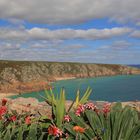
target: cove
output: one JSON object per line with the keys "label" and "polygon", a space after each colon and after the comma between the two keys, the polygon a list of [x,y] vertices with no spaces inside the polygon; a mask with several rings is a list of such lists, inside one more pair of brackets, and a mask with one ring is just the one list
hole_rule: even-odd
{"label": "cove", "polygon": [[[59,94],[61,88],[64,88],[66,92],[66,98],[69,100],[75,99],[76,93],[76,92],[79,88],[81,96],[84,93],[89,85],[92,89],[93,90],[90,97],[90,100],[107,101],[113,102],[114,101],[133,101],[140,100],[140,75],[121,75],[117,76],[101,77],[93,78],[75,79],[58,81],[53,83],[52,84],[52,85],[54,88],[53,92],[57,94],[58,93]],[[44,99],[39,95],[44,96],[45,96],[44,90],[39,92],[25,93],[26,94],[12,96],[11,98],[23,97],[27,98],[28,97],[34,97],[38,99],[40,101],[44,101]]]}

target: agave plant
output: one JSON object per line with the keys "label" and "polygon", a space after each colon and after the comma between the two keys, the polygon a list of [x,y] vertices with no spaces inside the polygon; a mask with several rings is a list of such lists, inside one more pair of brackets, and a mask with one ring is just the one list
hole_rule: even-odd
{"label": "agave plant", "polygon": [[[83,104],[87,102],[88,100],[88,98],[91,92],[91,90],[92,89],[88,88],[85,93],[81,99],[80,98],[79,99],[80,95],[79,91],[77,91],[76,98],[72,103],[67,111],[66,112],[65,101],[66,103],[65,94],[65,90],[63,89],[61,89],[59,96],[54,94],[52,90],[49,91],[51,92],[45,91],[46,93],[46,102],[50,105],[52,106],[52,120],[53,118],[52,124],[49,128],[49,130],[52,130],[57,131],[59,132],[55,135],[55,133],[54,136],[58,136],[57,135],[57,134],[62,136],[64,134],[61,134],[61,130],[64,131],[63,127],[66,119],[67,120],[69,119],[68,117],[70,116],[67,116],[68,112],[70,112],[71,109],[74,108],[80,104]],[[51,135],[53,135],[53,133],[51,133],[51,131],[50,131]],[[63,136],[66,137],[66,135]]]}
{"label": "agave plant", "polygon": [[56,127],[57,125],[60,129],[62,126],[62,124],[65,112],[65,91],[63,90],[61,90],[59,99],[58,96],[55,100],[55,104],[52,104],[53,112],[54,117],[53,118],[56,122]]}
{"label": "agave plant", "polygon": [[[61,89],[59,96],[54,94],[52,90],[51,88],[49,93],[46,89],[45,91],[46,95],[46,98],[45,99],[47,103],[53,107],[53,116],[54,114],[56,118],[57,116],[57,125],[59,124],[60,127],[62,124],[62,119],[63,119],[65,112],[66,114],[65,101],[66,103],[65,94],[65,90],[63,89]],[[72,103],[69,109],[68,108],[68,113],[74,106],[74,108],[78,108],[76,107],[80,104],[84,104],[89,101],[88,100],[88,99],[92,91],[92,89],[88,87],[84,94],[81,98],[80,100],[80,91],[78,90],[76,94],[75,100]]]}
{"label": "agave plant", "polygon": [[[89,97],[92,91],[93,90],[89,87],[88,87],[82,97],[80,99],[80,92],[78,89],[77,91],[75,99],[72,104],[70,108],[75,107],[75,108],[80,104],[86,104],[84,103],[88,102]],[[46,98],[43,97],[48,104],[52,106],[53,105],[57,106],[56,105],[56,100],[58,99],[58,95],[56,99],[54,92],[53,94],[53,92],[51,88],[48,93],[48,90],[45,90],[46,96]],[[60,93],[60,97],[62,93],[63,93],[65,97],[65,90],[63,89],[61,89]]]}
{"label": "agave plant", "polygon": [[80,100],[80,91],[78,90],[76,95],[75,104],[74,105],[76,109],[78,105],[81,104],[86,104],[84,103],[88,102],[89,97],[92,91],[92,90],[89,86]]}

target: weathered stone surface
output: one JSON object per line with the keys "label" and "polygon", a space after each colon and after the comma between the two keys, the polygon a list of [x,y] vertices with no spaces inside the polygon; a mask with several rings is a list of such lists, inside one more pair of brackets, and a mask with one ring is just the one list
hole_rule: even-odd
{"label": "weathered stone surface", "polygon": [[[33,114],[37,114],[35,115],[39,114],[44,115],[50,117],[51,115],[51,108],[52,110],[51,106],[50,106],[45,102],[38,102],[38,100],[34,98],[20,98],[22,97],[15,99],[8,99],[8,103],[7,103],[9,110],[15,110],[19,113],[27,112],[31,112]],[[139,112],[140,112],[140,101],[134,102],[135,101],[131,102],[122,102],[123,107],[127,105],[128,105],[134,108]],[[105,101],[89,101],[92,102],[99,108],[103,108],[102,107],[105,103],[109,103]],[[68,110],[68,109],[72,103],[72,101],[68,100],[66,102],[66,110]],[[113,102],[112,105],[114,104]]]}
{"label": "weathered stone surface", "polygon": [[123,107],[127,105],[128,105],[134,108],[139,112],[140,112],[140,101],[137,101],[133,102],[124,102],[122,103]]}
{"label": "weathered stone surface", "polygon": [[15,104],[29,105],[30,104],[32,106],[36,106],[40,103],[39,102],[36,98],[30,98],[32,97],[26,98],[21,97],[11,100],[12,104],[17,103]]}
{"label": "weathered stone surface", "polygon": [[23,98],[21,97],[16,99],[10,100],[9,99],[8,106],[10,110],[15,110],[19,113],[22,113],[24,111],[35,113],[36,113],[37,110],[36,110],[38,106],[38,102],[39,103],[37,99],[33,98]]}

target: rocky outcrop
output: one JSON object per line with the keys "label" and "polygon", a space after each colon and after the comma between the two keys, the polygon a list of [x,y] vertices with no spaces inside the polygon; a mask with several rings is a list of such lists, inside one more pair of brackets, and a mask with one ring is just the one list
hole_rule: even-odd
{"label": "rocky outcrop", "polygon": [[[15,110],[19,113],[26,112],[31,112],[31,114],[37,114],[35,115],[39,114],[47,116],[50,116],[51,114],[51,106],[50,106],[44,101],[45,102],[40,102],[35,98],[26,98],[18,97],[20,98],[12,99],[8,99],[7,106],[8,104],[9,111],[11,110]],[[131,108],[135,108],[140,114],[140,101],[130,101],[132,102],[128,101],[130,102],[122,102],[122,105],[123,107],[128,106],[126,105],[133,107]],[[92,102],[99,108],[103,108],[101,107],[105,104],[103,103],[107,103],[109,102],[101,101],[89,101]],[[72,101],[68,101],[67,99],[66,104],[66,109],[68,109],[72,103]],[[115,102],[112,103],[112,104],[113,105]]]}
{"label": "rocky outcrop", "polygon": [[[130,74],[140,74],[140,69],[130,67],[121,65],[101,64],[90,64],[74,63],[44,62],[39,62],[19,61],[0,61],[0,93],[4,92],[11,93],[11,92],[18,93],[36,91],[38,91],[44,88],[44,86],[47,86],[49,81],[50,82],[61,79],[80,78],[88,77],[109,76],[113,75]],[[47,87],[50,88],[50,86]],[[46,82],[45,84],[43,83]]]}

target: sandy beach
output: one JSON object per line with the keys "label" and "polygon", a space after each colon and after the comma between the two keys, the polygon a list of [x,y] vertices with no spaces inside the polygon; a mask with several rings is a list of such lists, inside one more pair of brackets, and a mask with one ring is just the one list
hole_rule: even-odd
{"label": "sandy beach", "polygon": [[63,80],[76,79],[76,77],[55,77],[55,80],[58,81]]}
{"label": "sandy beach", "polygon": [[10,96],[17,95],[17,93],[0,93],[0,99],[4,98],[8,98]]}

